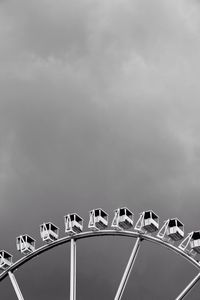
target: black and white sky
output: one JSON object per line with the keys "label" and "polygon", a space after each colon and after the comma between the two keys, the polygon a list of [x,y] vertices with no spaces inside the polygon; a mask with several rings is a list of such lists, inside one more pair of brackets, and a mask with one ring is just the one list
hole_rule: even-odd
{"label": "black and white sky", "polygon": [[[88,221],[88,211],[99,206],[107,211],[112,219],[114,208],[126,206],[133,210],[136,218],[139,212],[150,208],[159,214],[161,221],[171,217],[178,217],[184,222],[186,232],[200,229],[200,83],[200,2],[195,0],[33,0],[0,0],[0,211],[0,247],[14,254],[14,261],[20,257],[15,248],[15,237],[26,232],[37,239],[37,247],[42,245],[39,235],[39,225],[45,221],[52,221],[61,228],[61,236],[64,235],[63,215],[76,211],[85,219],[85,229]],[[126,239],[102,238],[79,242],[77,252],[78,258],[77,300],[91,299],[113,299],[134,241]],[[196,273],[193,267],[166,249],[144,244],[139,254],[137,262],[124,295],[124,300],[136,299],[141,300],[174,299]],[[60,300],[69,299],[69,247],[66,245],[48,252],[17,271],[16,275],[26,300]],[[12,300],[17,299],[7,278],[0,286],[0,299]],[[199,299],[199,285],[189,296],[190,300]]]}

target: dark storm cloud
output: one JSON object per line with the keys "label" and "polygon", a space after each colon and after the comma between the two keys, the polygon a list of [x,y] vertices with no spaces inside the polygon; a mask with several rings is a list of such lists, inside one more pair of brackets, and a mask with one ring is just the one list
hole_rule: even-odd
{"label": "dark storm cloud", "polygon": [[[105,208],[111,213],[113,209],[121,205],[126,205],[137,212],[151,208],[158,212],[162,218],[177,216],[185,221],[191,230],[200,226],[197,211],[199,207],[200,158],[199,127],[199,60],[200,46],[198,37],[200,26],[198,18],[199,6],[196,1],[151,1],[28,1],[3,1],[1,5],[0,20],[0,61],[1,65],[0,72],[0,163],[1,227],[2,245],[14,253],[14,237],[25,231],[38,237],[37,226],[41,222],[52,218],[55,223],[59,223],[65,213],[76,210],[87,219],[87,211],[97,206]],[[92,273],[83,267],[80,287],[84,294],[83,282],[91,279]],[[116,288],[110,279],[106,286],[111,294]],[[99,276],[103,283],[96,281],[97,286],[106,285],[106,280]],[[141,298],[148,294],[150,285],[148,285]],[[145,274],[146,266],[142,273],[137,273],[138,279]],[[112,262],[113,269],[115,265],[116,252]],[[4,233],[5,227],[9,234],[8,238]],[[95,261],[95,256],[91,253],[91,260]]]}

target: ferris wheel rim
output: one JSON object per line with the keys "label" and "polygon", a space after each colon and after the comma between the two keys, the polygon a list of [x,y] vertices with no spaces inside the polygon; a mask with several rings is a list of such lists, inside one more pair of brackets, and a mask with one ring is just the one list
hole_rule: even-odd
{"label": "ferris wheel rim", "polygon": [[0,274],[0,282],[7,277],[9,272],[13,272],[26,263],[34,258],[47,251],[61,245],[68,243],[73,239],[76,240],[95,237],[106,236],[115,236],[120,237],[139,238],[142,240],[146,241],[163,246],[174,252],[178,254],[195,266],[200,271],[200,263],[192,257],[185,252],[170,243],[156,237],[148,235],[143,233],[132,231],[107,230],[101,230],[99,231],[93,231],[81,232],[81,233],[63,237],[51,243],[42,246],[38,248],[33,252],[23,257],[15,262],[7,269]]}

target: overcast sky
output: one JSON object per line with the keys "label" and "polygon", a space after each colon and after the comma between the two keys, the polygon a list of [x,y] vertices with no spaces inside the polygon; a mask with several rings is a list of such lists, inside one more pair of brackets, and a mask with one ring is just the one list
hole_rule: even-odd
{"label": "overcast sky", "polygon": [[[152,209],[160,215],[160,222],[169,217],[178,217],[185,225],[185,233],[200,229],[200,83],[200,2],[195,0],[33,0],[0,0],[0,215],[0,247],[14,254],[14,261],[21,257],[15,250],[15,237],[25,232],[38,239],[37,247],[42,245],[39,235],[39,225],[44,221],[52,221],[61,228],[61,236],[64,236],[63,215],[76,211],[85,219],[85,231],[88,223],[88,211],[99,206],[108,211],[112,220],[114,208],[127,206],[134,211],[136,220],[138,213],[146,209]],[[89,241],[81,241],[78,250],[78,283],[77,300],[94,299],[113,299],[134,241],[127,239],[100,238]],[[196,274],[194,268],[172,253],[155,246],[144,244],[123,298],[142,300],[173,299]],[[69,299],[69,247],[62,246],[30,262],[15,273],[26,300],[60,300]],[[0,286],[1,299],[12,300],[17,299],[7,278]],[[190,300],[199,299],[199,285],[190,295]]]}

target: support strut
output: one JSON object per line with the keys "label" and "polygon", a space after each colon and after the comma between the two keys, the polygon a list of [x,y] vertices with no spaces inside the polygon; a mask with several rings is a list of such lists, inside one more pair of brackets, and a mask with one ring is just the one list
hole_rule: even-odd
{"label": "support strut", "polygon": [[119,300],[121,299],[125,288],[130,275],[131,271],[136,259],[140,246],[141,242],[141,238],[139,237],[138,237],[135,244],[130,257],[127,265],[122,278],[116,294],[114,300]]}
{"label": "support strut", "polygon": [[182,300],[190,291],[195,285],[199,280],[200,278],[200,273],[198,273],[198,274],[187,286],[176,299],[177,300]]}
{"label": "support strut", "polygon": [[10,270],[8,273],[8,274],[14,289],[17,296],[18,300],[24,300],[23,296],[20,289],[16,279],[14,275]]}
{"label": "support strut", "polygon": [[70,265],[70,300],[76,300],[76,242],[72,237],[71,242],[71,248]]}

